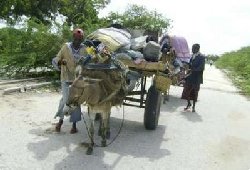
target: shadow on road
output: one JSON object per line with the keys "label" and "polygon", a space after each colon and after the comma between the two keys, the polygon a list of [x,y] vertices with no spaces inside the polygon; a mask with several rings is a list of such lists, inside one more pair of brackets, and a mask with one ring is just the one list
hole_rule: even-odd
{"label": "shadow on road", "polygon": [[[36,142],[29,143],[27,148],[34,153],[34,157],[38,160],[42,160],[49,159],[53,154],[53,159],[55,159],[55,165],[54,169],[112,169],[116,167],[122,159],[124,157],[147,158],[151,161],[156,160],[162,158],[171,154],[169,150],[161,148],[161,142],[167,142],[168,140],[164,138],[166,126],[158,126],[157,130],[151,131],[145,130],[142,122],[131,121],[125,119],[122,131],[116,140],[112,144],[107,147],[95,147],[93,155],[89,156],[85,154],[86,148],[79,145],[82,142],[87,140],[87,133],[82,122],[78,124],[79,133],[74,135],[69,134],[70,124],[64,126],[64,132],[67,127],[67,132],[59,134],[54,133],[48,134],[45,130],[40,128],[31,130],[30,133],[43,138],[43,139]],[[115,137],[121,124],[121,119],[111,117],[111,140]],[[97,144],[101,144],[101,138],[96,135],[95,140]]]}
{"label": "shadow on road", "polygon": [[183,107],[183,109],[186,105],[186,100],[181,99],[181,96],[178,96],[180,97],[170,95],[169,98],[168,102],[167,100],[166,103],[161,105],[161,111],[166,111],[172,113],[170,112],[174,112],[178,109],[176,108]]}
{"label": "shadow on road", "polygon": [[198,113],[189,111],[184,111],[180,114],[183,116],[188,120],[192,122],[202,122],[202,118]]}
{"label": "shadow on road", "polygon": [[185,111],[184,110],[183,111],[184,107],[186,107],[187,101],[182,99],[181,98],[176,96],[171,96],[170,94],[169,99],[170,100],[165,103],[167,104],[162,104],[161,109],[161,111],[165,111],[170,113],[178,111],[176,110],[181,107],[182,111],[179,113],[186,118],[188,120],[192,122],[200,122],[202,121],[202,117],[196,112],[191,112],[191,110]]}

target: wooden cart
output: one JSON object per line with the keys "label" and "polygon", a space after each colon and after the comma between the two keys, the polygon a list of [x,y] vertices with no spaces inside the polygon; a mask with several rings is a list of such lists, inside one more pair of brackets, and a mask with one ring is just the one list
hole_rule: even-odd
{"label": "wooden cart", "polygon": [[[150,130],[154,130],[157,128],[159,119],[162,96],[163,93],[169,93],[169,89],[172,82],[168,75],[163,73],[166,69],[166,64],[162,62],[144,62],[139,64],[135,64],[133,61],[129,60],[122,60],[123,63],[131,70],[138,72],[142,75],[140,79],[140,88],[137,90],[134,89],[133,91],[129,92],[125,99],[123,104],[129,106],[137,107],[141,108],[145,108],[144,115],[144,125],[146,129]],[[151,78],[151,84],[150,86],[146,86],[148,78]]]}

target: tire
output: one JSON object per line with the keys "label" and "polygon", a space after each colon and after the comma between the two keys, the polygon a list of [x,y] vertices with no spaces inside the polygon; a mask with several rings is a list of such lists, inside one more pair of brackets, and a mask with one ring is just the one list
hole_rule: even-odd
{"label": "tire", "polygon": [[161,97],[162,99],[161,93],[157,90],[156,90],[155,86],[151,86],[148,91],[146,99],[145,109],[144,116],[144,125],[147,130],[155,130],[158,125],[158,121],[160,113],[161,101]]}

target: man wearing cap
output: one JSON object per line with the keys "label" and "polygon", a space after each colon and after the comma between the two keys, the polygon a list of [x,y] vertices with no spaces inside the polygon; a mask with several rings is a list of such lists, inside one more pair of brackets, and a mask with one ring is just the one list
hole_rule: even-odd
{"label": "man wearing cap", "polygon": [[[68,98],[69,92],[69,86],[71,85],[75,78],[75,71],[77,64],[81,59],[86,57],[87,55],[86,49],[82,42],[84,38],[84,33],[82,29],[75,29],[73,32],[73,41],[71,42],[65,43],[60,50],[55,58],[53,58],[52,63],[54,67],[58,69],[61,73],[60,77],[61,81],[62,93],[62,97],[59,103],[58,111],[57,112],[55,116],[55,117],[59,117],[59,121],[56,125],[55,129],[58,133],[59,132],[61,131],[61,127],[63,123],[64,116],[63,111],[64,105],[65,105]],[[70,117],[70,122],[72,122],[72,127],[70,133],[73,134],[77,132],[76,123],[77,122],[81,120],[81,109],[79,105],[71,114]]]}

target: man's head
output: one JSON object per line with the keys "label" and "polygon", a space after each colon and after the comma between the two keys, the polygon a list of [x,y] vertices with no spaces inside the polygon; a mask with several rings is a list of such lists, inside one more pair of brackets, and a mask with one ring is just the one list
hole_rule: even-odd
{"label": "man's head", "polygon": [[74,29],[73,32],[73,43],[78,44],[80,45],[84,38],[84,33],[82,29],[76,28],[78,29]]}
{"label": "man's head", "polygon": [[198,52],[199,52],[200,49],[200,45],[198,44],[193,44],[192,49],[192,53],[194,54]]}

